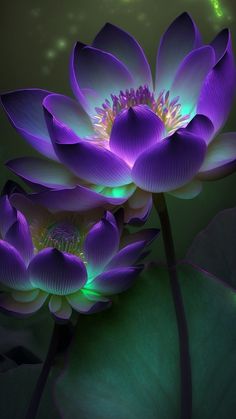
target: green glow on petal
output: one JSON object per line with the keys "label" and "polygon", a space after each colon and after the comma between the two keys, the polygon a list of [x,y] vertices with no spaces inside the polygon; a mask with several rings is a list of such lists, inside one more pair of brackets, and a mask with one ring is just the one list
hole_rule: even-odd
{"label": "green glow on petal", "polygon": [[125,187],[121,187],[119,188],[113,188],[112,191],[112,196],[116,198],[120,198],[126,196],[126,189]]}
{"label": "green glow on petal", "polygon": [[95,277],[99,275],[102,272],[98,270],[96,271],[91,265],[87,265],[86,267],[87,271],[87,278],[86,287],[87,287],[91,288],[90,287],[91,282],[93,281]]}
{"label": "green glow on petal", "polygon": [[104,302],[108,301],[108,298],[105,297],[99,293],[90,289],[84,288],[80,290],[86,298],[91,301],[104,301]]}
{"label": "green glow on petal", "polygon": [[136,187],[134,184],[130,184],[128,185],[117,187],[112,188],[108,187],[104,188],[101,192],[103,195],[114,198],[128,198],[134,191]]}
{"label": "green glow on petal", "polygon": [[183,103],[185,104],[181,104],[181,114],[184,115],[189,115],[193,112],[194,104],[195,103]]}
{"label": "green glow on petal", "polygon": [[99,293],[86,288],[82,288],[84,289],[81,289],[81,291],[86,297],[91,298],[101,297],[103,296]]}
{"label": "green glow on petal", "polygon": [[132,195],[136,188],[136,187],[132,182],[131,184],[125,185],[118,187],[105,187],[101,185],[94,185],[90,186],[90,189],[107,197],[116,198],[127,198]]}
{"label": "green glow on petal", "polygon": [[103,185],[93,185],[89,188],[92,190],[96,192],[97,193],[99,193],[103,191],[104,187]]}

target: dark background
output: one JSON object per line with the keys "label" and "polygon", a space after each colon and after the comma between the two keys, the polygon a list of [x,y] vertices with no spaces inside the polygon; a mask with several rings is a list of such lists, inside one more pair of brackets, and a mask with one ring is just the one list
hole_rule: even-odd
{"label": "dark background", "polygon": [[[231,28],[234,48],[236,52],[236,5],[234,1],[213,0],[161,0],[46,0],[34,1],[30,0],[12,1],[1,1],[0,22],[1,31],[0,44],[1,53],[0,78],[0,92],[27,87],[39,87],[65,94],[72,95],[69,84],[68,69],[68,60],[73,43],[77,40],[88,43],[92,40],[100,28],[108,21],[118,25],[132,33],[142,45],[154,71],[156,52],[161,34],[175,17],[184,11],[188,11],[195,20],[199,27],[206,43],[210,42],[217,32],[226,26]],[[236,180],[236,173],[220,181],[205,183],[203,191],[196,199],[185,201],[170,197],[168,201],[178,256],[183,257],[194,236],[221,210],[235,206],[236,202],[235,184]],[[7,179],[15,177],[3,166],[6,160],[19,156],[36,154],[13,129],[1,109],[0,112],[0,187],[4,184]],[[231,131],[236,130],[236,102],[225,127],[223,131]],[[149,223],[154,225],[156,215],[153,213]],[[157,242],[158,252],[162,254],[161,244]]]}

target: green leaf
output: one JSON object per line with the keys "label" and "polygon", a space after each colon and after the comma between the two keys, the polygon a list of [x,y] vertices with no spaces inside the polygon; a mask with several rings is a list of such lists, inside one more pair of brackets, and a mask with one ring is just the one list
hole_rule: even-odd
{"label": "green leaf", "polygon": [[236,288],[236,208],[232,208],[221,212],[210,222],[206,229],[199,233],[193,242],[187,254],[187,260],[218,277],[234,288]]}
{"label": "green leaf", "polygon": [[236,358],[235,354],[236,342],[236,294],[214,277],[209,274],[186,265],[180,269],[181,282],[189,333],[190,349],[192,365],[193,391],[193,419],[230,419],[235,417],[236,401],[235,397],[236,387]]}
{"label": "green leaf", "polygon": [[[121,296],[119,302],[111,309],[99,315],[80,317],[77,333],[69,355],[67,367],[55,385],[55,394],[60,411],[64,419],[82,418],[87,419],[178,419],[180,415],[180,388],[179,347],[175,315],[167,272],[162,268],[153,268],[147,271],[132,290]],[[189,331],[193,381],[193,419],[229,419],[234,417],[236,406],[236,359],[235,355],[236,337],[236,297],[234,293],[212,277],[187,265],[179,267],[179,276],[185,304]]]}
{"label": "green leaf", "polygon": [[[1,389],[0,396],[0,413],[1,419],[21,419],[25,418],[27,409],[30,401],[30,398],[40,372],[41,366],[39,365],[22,365],[20,366],[0,374],[0,385]],[[44,419],[48,418],[53,419],[59,419],[58,413],[53,403],[52,394],[51,395],[52,380],[49,380],[45,389],[38,413],[37,419]]]}

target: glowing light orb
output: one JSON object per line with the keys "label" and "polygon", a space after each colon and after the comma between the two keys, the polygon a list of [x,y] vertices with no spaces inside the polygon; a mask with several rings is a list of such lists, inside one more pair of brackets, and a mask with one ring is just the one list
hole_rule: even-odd
{"label": "glowing light orb", "polygon": [[220,18],[224,16],[224,12],[219,0],[210,0],[211,3],[213,7],[215,14],[218,18]]}
{"label": "glowing light orb", "polygon": [[56,56],[56,52],[52,49],[50,49],[46,51],[46,58],[50,59],[48,60],[53,60]]}
{"label": "glowing light orb", "polygon": [[30,12],[30,13],[32,17],[37,18],[41,15],[41,9],[39,8],[33,8]]}
{"label": "glowing light orb", "polygon": [[57,48],[60,50],[62,50],[66,48],[67,46],[67,40],[63,38],[59,38],[56,43]]}

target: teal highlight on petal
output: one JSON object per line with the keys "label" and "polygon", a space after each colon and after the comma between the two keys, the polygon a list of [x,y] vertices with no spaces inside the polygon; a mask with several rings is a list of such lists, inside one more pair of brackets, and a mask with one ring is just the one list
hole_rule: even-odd
{"label": "teal highlight on petal", "polygon": [[125,188],[113,188],[112,192],[112,196],[116,198],[123,197],[126,195],[126,191]]}
{"label": "teal highlight on petal", "polygon": [[81,291],[86,298],[91,301],[104,301],[105,303],[109,299],[103,296],[99,293],[91,289],[83,288],[85,289],[81,289]]}
{"label": "teal highlight on petal", "polygon": [[102,195],[103,195],[115,198],[122,198],[129,197],[134,191],[136,187],[134,184],[131,184],[127,185],[118,187],[110,188],[105,188],[101,191]]}
{"label": "teal highlight on petal", "polygon": [[40,292],[40,290],[38,289],[33,289],[35,290],[25,291],[16,291],[12,292],[12,296],[16,301],[24,303],[29,302],[31,302],[35,300],[38,296]]}
{"label": "teal highlight on petal", "polygon": [[129,183],[131,184],[115,187],[105,187],[102,185],[93,185],[89,188],[91,189],[95,192],[109,198],[122,199],[128,199],[134,192],[136,188],[136,185],[132,183]]}

